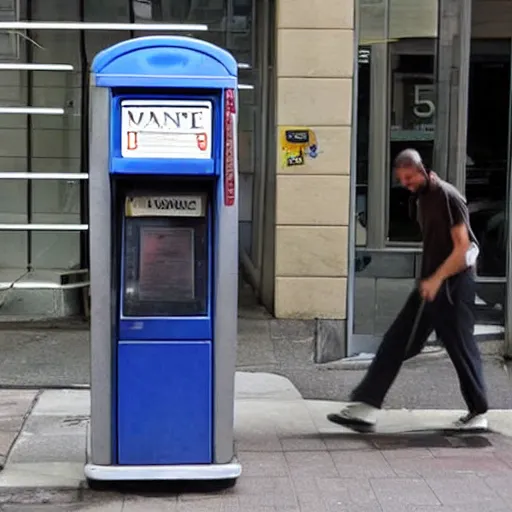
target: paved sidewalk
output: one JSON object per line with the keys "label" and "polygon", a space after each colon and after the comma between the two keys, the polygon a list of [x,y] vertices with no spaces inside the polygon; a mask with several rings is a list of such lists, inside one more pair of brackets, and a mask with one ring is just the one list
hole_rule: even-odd
{"label": "paved sidewalk", "polygon": [[294,386],[285,378],[269,374],[237,373],[236,425],[237,451],[243,466],[243,474],[234,490],[220,492],[172,491],[92,492],[83,483],[83,467],[85,459],[85,441],[89,409],[89,395],[87,390],[48,390],[35,393],[23,391],[0,391],[0,451],[5,454],[10,451],[5,468],[0,474],[0,512],[57,512],[61,511],[118,512],[222,512],[498,512],[512,511],[512,413],[508,411],[492,411],[490,417],[494,433],[485,435],[444,436],[440,434],[399,434],[405,429],[447,426],[462,411],[420,411],[392,410],[383,412],[378,434],[358,435],[330,424],[325,418],[326,414],[341,407],[340,403],[303,400]]}

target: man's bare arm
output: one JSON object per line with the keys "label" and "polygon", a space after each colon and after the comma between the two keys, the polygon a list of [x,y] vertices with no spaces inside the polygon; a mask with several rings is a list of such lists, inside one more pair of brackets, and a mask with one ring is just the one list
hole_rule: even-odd
{"label": "man's bare arm", "polygon": [[453,244],[453,248],[451,253],[448,257],[435,272],[434,277],[442,281],[462,271],[466,268],[466,254],[471,244],[467,227],[463,222],[451,228],[451,236]]}

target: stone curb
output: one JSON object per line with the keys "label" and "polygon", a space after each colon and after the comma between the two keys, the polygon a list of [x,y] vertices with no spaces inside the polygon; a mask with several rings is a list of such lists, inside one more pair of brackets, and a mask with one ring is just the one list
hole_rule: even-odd
{"label": "stone curb", "polygon": [[49,487],[45,488],[37,487],[15,487],[7,488],[2,488],[2,492],[0,496],[0,505],[12,504],[21,505],[33,505],[38,504],[42,505],[53,504],[66,504],[77,503],[83,501],[84,490],[82,487],[74,488],[57,488]]}
{"label": "stone curb", "polygon": [[[326,371],[331,370],[349,370],[353,371],[358,370],[365,370],[370,366],[372,359],[365,359],[355,360],[346,359],[324,364],[317,364],[317,369]],[[422,353],[412,360],[406,361],[404,365],[411,365],[421,363],[420,361],[441,359],[447,356],[446,350],[441,347],[427,347]]]}
{"label": "stone curb", "polygon": [[[322,364],[316,364],[316,368],[320,370],[345,370],[352,371],[368,369],[371,363],[371,359],[366,359],[352,360],[347,358]],[[442,346],[436,345],[427,346],[423,352],[413,359],[405,362],[404,365],[417,365],[426,360],[436,360],[448,357],[446,351]],[[487,357],[495,357],[501,361],[503,358],[503,341],[493,339],[489,339],[484,342],[479,342],[478,345],[481,355]]]}
{"label": "stone curb", "polygon": [[0,497],[0,506],[5,505],[52,505],[83,504],[93,505],[96,503],[108,503],[109,500],[117,498],[123,494],[122,490],[114,487],[103,490],[94,490],[88,487],[88,483],[84,480],[76,487],[9,487],[3,488]]}

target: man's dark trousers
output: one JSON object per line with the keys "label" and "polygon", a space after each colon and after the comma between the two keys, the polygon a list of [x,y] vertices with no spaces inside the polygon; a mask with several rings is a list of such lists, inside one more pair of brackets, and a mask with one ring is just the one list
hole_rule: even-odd
{"label": "man's dark trousers", "polygon": [[441,340],[457,372],[463,397],[466,402],[470,413],[482,414],[487,412],[488,406],[480,353],[473,335],[474,322],[475,283],[471,271],[467,270],[444,282],[433,302],[427,302],[417,327],[416,334],[407,351],[407,346],[421,302],[419,291],[415,289],[409,296],[403,308],[384,336],[380,346],[365,377],[351,395],[352,402],[361,402],[380,408],[404,361],[418,355],[422,350],[430,334],[435,330],[437,335]]}

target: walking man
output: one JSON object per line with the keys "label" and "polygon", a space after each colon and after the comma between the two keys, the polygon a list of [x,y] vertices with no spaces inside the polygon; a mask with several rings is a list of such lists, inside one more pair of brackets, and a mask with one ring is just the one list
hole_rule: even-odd
{"label": "walking man", "polygon": [[[453,427],[463,429],[488,429],[486,414],[488,407],[480,354],[474,336],[475,265],[478,249],[469,221],[469,214],[464,197],[455,188],[426,169],[418,152],[408,149],[400,153],[395,161],[395,172],[400,184],[412,192],[416,205],[416,215],[422,231],[423,245],[421,276],[419,285],[409,296],[403,308],[386,333],[365,377],[351,394],[351,403],[338,414],[329,414],[328,420],[358,430],[370,431],[375,428],[377,417],[387,393],[395,379],[404,361],[418,355],[422,350],[431,332],[435,330],[444,345],[457,373],[462,394],[468,408],[468,413],[457,421]],[[416,322],[418,311],[420,315]]]}

